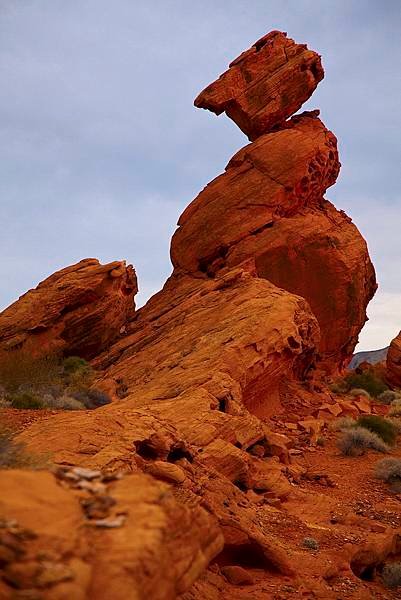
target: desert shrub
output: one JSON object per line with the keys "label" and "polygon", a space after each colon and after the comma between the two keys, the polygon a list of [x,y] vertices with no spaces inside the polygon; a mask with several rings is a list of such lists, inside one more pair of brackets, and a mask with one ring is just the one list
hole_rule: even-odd
{"label": "desert shrub", "polygon": [[401,482],[401,460],[396,458],[392,458],[388,457],[390,458],[385,458],[377,462],[375,466],[375,477],[388,483]]}
{"label": "desert shrub", "polygon": [[305,537],[302,541],[302,546],[305,548],[312,550],[319,550],[319,544],[317,540],[311,537]]}
{"label": "desert shrub", "polygon": [[92,369],[88,362],[84,359],[80,357],[76,356],[71,356],[64,359],[62,364],[64,372],[67,374],[71,374],[79,372],[82,374],[85,373],[91,373]]}
{"label": "desert shrub", "polygon": [[362,427],[376,434],[388,445],[394,445],[396,438],[398,433],[397,428],[391,421],[380,416],[374,415],[364,415],[359,417],[356,423],[356,427]]}
{"label": "desert shrub", "polygon": [[389,414],[390,417],[397,417],[401,416],[401,398],[400,400],[396,400],[392,402],[390,409],[388,414]]}
{"label": "desert shrub", "polygon": [[344,431],[341,437],[337,442],[337,446],[344,456],[357,456],[363,454],[368,449],[372,449],[383,453],[388,451],[388,447],[381,438],[375,433],[363,427],[352,427]]}
{"label": "desert shrub", "polygon": [[329,426],[330,431],[339,431],[343,430],[348,429],[355,426],[356,421],[353,418],[346,416],[342,417],[340,417],[331,422]]}
{"label": "desert shrub", "polygon": [[362,396],[368,398],[366,399],[371,399],[370,393],[364,389],[360,388],[354,388],[350,390],[349,394],[355,397],[357,397]]}
{"label": "desert shrub", "polygon": [[15,441],[12,432],[6,428],[0,427],[0,469],[15,468],[45,468],[49,463],[48,457],[44,456],[35,455],[26,451],[24,445]]}
{"label": "desert shrub", "polygon": [[377,399],[383,404],[389,405],[393,403],[395,401],[400,401],[401,403],[401,394],[398,392],[391,390],[387,390],[378,395]]}
{"label": "desert shrub", "polygon": [[341,379],[340,379],[329,385],[329,388],[333,393],[338,394],[342,394],[346,393],[349,389],[349,387],[345,380]]}
{"label": "desert shrub", "polygon": [[393,563],[386,563],[382,571],[382,580],[384,585],[389,588],[395,588],[401,586],[401,562],[395,562]]}
{"label": "desert shrub", "polygon": [[8,408],[11,407],[11,402],[4,397],[0,397],[0,409],[4,408]]}
{"label": "desert shrub", "polygon": [[44,404],[40,397],[30,392],[20,392],[7,395],[6,399],[10,402],[12,408],[23,409],[29,409],[33,410],[40,409],[44,408]]}
{"label": "desert shrub", "polygon": [[57,396],[58,397],[48,396],[44,400],[46,407],[57,410],[80,410],[85,409],[85,405],[81,402],[73,397],[67,395]]}
{"label": "desert shrub", "polygon": [[72,394],[73,398],[83,404],[86,408],[90,409],[94,409],[105,405],[110,403],[111,401],[110,397],[106,393],[96,389],[86,389],[77,391]]}
{"label": "desert shrub", "polygon": [[388,389],[388,387],[382,379],[377,375],[371,371],[365,371],[362,373],[356,373],[354,372],[349,374],[345,377],[345,381],[349,390],[355,388],[359,389],[363,389],[367,392],[373,397],[376,397]]}
{"label": "desert shrub", "polygon": [[10,351],[8,352],[2,352],[0,356],[0,381],[5,391],[11,393],[21,391],[30,391],[55,382],[60,378],[60,366],[58,357],[54,356],[39,358],[34,358],[25,352],[19,351]]}

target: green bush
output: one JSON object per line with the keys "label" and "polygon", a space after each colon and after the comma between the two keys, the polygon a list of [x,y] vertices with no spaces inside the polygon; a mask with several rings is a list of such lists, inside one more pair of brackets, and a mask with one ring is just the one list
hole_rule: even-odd
{"label": "green bush", "polygon": [[376,397],[388,389],[388,387],[383,380],[378,377],[377,375],[370,371],[366,371],[362,373],[351,373],[345,377],[345,381],[348,388],[348,391],[354,388],[364,389],[367,392],[373,397]]}
{"label": "green bush", "polygon": [[382,577],[383,583],[386,587],[391,588],[395,588],[401,586],[401,562],[395,562],[393,563],[387,563],[384,567],[382,573]]}
{"label": "green bush", "polygon": [[362,427],[374,433],[380,437],[386,444],[390,445],[394,445],[396,440],[397,434],[398,433],[397,428],[391,421],[380,416],[374,415],[365,415],[360,417],[359,417],[356,423],[356,427]]}
{"label": "green bush", "polygon": [[79,372],[84,373],[88,373],[92,371],[91,367],[87,361],[80,357],[76,356],[72,356],[65,358],[62,364],[64,372],[68,374],[71,374]]}
{"label": "green bush", "polygon": [[29,409],[33,410],[40,409],[44,408],[44,403],[39,397],[32,393],[28,392],[21,392],[8,395],[7,399],[11,404],[11,408],[24,409]]}
{"label": "green bush", "polygon": [[384,453],[388,451],[388,447],[378,435],[362,427],[353,427],[344,431],[342,437],[337,442],[337,446],[344,456],[358,456],[365,453],[366,449],[372,449]]}

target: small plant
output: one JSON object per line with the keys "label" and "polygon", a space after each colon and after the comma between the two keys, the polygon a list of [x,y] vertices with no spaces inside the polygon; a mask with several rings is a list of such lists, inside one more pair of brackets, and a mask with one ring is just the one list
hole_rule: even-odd
{"label": "small plant", "polygon": [[110,403],[111,401],[110,397],[106,393],[96,389],[86,389],[77,391],[72,394],[73,398],[83,404],[85,408],[90,409],[94,409],[105,405]]}
{"label": "small plant", "polygon": [[395,562],[393,563],[386,563],[383,569],[382,574],[382,580],[384,585],[389,588],[395,588],[401,586],[401,562]]}
{"label": "small plant", "polygon": [[363,389],[367,392],[373,397],[376,397],[388,389],[388,387],[383,380],[371,371],[366,371],[362,373],[351,373],[345,377],[345,381],[348,387],[348,390],[355,388],[359,389]]}
{"label": "small plant", "polygon": [[341,431],[355,426],[356,422],[353,418],[345,416],[344,417],[340,417],[331,422],[329,426],[329,430],[332,431]]}
{"label": "small plant", "polygon": [[341,379],[339,379],[330,385],[329,388],[334,394],[346,394],[349,389],[349,387],[345,380]]}
{"label": "small plant", "polygon": [[319,436],[316,440],[316,444],[321,447],[323,447],[325,444],[325,438],[321,436]]}
{"label": "small plant", "polygon": [[315,551],[319,550],[319,544],[317,540],[311,537],[305,537],[302,542],[302,546],[310,550],[315,550]]}
{"label": "small plant", "polygon": [[392,458],[388,457],[390,458],[385,458],[377,462],[375,466],[375,476],[376,478],[391,484],[394,483],[401,483],[401,460],[396,458]]}
{"label": "small plant", "polygon": [[358,397],[362,396],[368,399],[371,399],[369,392],[364,389],[360,388],[354,388],[350,390],[349,394],[354,397]]}
{"label": "small plant", "polygon": [[374,415],[366,415],[359,417],[356,423],[356,427],[362,427],[376,434],[388,445],[394,445],[396,438],[398,433],[397,428],[391,421],[380,416]]}
{"label": "small plant", "polygon": [[388,405],[389,405],[396,401],[400,401],[401,404],[401,394],[398,392],[390,390],[387,390],[378,395],[377,400],[383,404]]}
{"label": "small plant", "polygon": [[47,457],[35,455],[26,452],[24,445],[16,442],[13,438],[13,433],[9,430],[2,427],[0,429],[0,469],[15,468],[43,468],[48,466],[49,462]]}
{"label": "small plant", "polygon": [[401,415],[401,398],[400,400],[396,400],[392,402],[388,415],[391,417],[400,417]]}
{"label": "small plant", "polygon": [[50,396],[45,399],[46,407],[56,410],[81,410],[85,409],[85,405],[81,402],[73,397],[68,396],[64,395],[56,397]]}
{"label": "small plant", "polygon": [[90,372],[92,369],[88,362],[84,359],[80,357],[76,356],[72,356],[65,358],[62,364],[64,372],[68,374],[79,372]]}
{"label": "small plant", "polygon": [[21,392],[7,395],[7,399],[10,403],[12,408],[21,409],[28,409],[33,410],[45,408],[44,407],[43,401],[36,395],[30,392]]}
{"label": "small plant", "polygon": [[376,434],[363,427],[353,427],[343,431],[342,437],[337,441],[337,446],[344,456],[358,456],[364,454],[367,449],[370,449],[385,453],[389,449],[382,439]]}

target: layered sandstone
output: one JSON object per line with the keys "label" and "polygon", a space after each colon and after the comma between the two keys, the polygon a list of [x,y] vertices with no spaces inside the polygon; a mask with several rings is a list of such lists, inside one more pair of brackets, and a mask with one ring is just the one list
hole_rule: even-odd
{"label": "layered sandstone", "polygon": [[118,334],[128,317],[135,310],[134,297],[138,289],[135,272],[131,265],[126,266],[125,262],[117,261],[103,265],[96,259],[85,259],[76,264],[60,270],[43,281],[34,289],[30,290],[0,314],[0,350],[7,351],[17,349],[38,356],[59,352],[65,355],[78,355],[85,358],[91,358],[103,350]]}
{"label": "layered sandstone", "polygon": [[304,44],[297,44],[283,32],[273,31],[260,39],[250,48],[230,63],[229,68],[218,80],[208,86],[195,100],[195,106],[210,110],[218,115],[225,112],[251,140],[269,131],[275,126],[282,124],[287,118],[296,112],[311,95],[324,75],[319,55]]}
{"label": "layered sandstone", "polygon": [[401,387],[401,331],[394,339],[391,343],[388,351],[386,360],[387,374],[388,379],[390,384],[397,387]]}

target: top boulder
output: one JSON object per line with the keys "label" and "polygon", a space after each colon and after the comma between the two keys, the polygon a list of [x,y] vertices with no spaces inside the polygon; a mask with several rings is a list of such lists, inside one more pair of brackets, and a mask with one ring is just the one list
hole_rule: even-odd
{"label": "top boulder", "polygon": [[304,44],[297,44],[283,32],[272,31],[259,40],[250,48],[229,64],[228,70],[199,94],[194,103],[196,107],[207,109],[218,115],[224,112],[233,120],[248,137],[252,141],[283,123],[286,119],[295,113],[312,94],[324,76],[324,72],[319,55]]}

